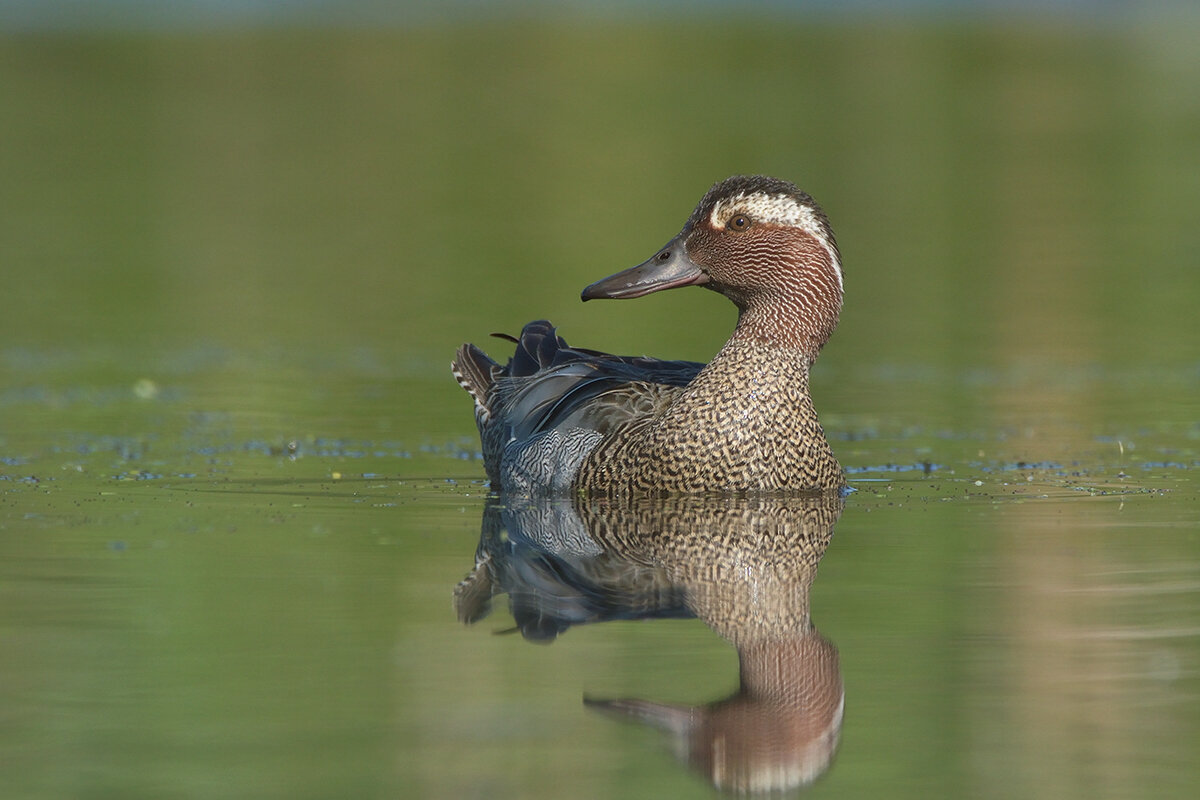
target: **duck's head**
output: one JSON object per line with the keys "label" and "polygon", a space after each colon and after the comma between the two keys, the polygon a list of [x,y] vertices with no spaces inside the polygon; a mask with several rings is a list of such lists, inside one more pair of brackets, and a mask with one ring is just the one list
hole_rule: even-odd
{"label": "duck's head", "polygon": [[698,204],[680,233],[646,262],[594,283],[583,290],[582,299],[639,297],[660,290],[698,284],[726,295],[740,308],[737,337],[761,340],[776,345],[800,347],[815,357],[835,328],[843,299],[843,278],[840,256],[828,219],[813,198],[789,182],[766,176],[734,176],[713,186]]}

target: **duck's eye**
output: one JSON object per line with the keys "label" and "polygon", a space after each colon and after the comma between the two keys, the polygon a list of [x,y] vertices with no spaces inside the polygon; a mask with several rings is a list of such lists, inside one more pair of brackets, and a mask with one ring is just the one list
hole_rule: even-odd
{"label": "duck's eye", "polygon": [[727,230],[740,231],[746,231],[751,225],[750,219],[745,214],[740,214],[731,218],[726,225]]}

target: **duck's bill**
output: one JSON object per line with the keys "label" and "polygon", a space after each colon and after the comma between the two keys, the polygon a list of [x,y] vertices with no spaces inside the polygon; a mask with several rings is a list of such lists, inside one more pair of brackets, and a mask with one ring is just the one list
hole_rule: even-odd
{"label": "duck's bill", "polygon": [[660,250],[654,257],[639,265],[607,277],[590,285],[584,289],[581,296],[584,301],[595,299],[624,299],[640,297],[660,290],[707,283],[709,279],[708,275],[688,257],[681,237],[677,237]]}

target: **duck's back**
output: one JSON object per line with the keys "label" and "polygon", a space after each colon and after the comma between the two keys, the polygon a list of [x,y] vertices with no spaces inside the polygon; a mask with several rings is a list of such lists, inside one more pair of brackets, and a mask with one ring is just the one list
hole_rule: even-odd
{"label": "duck's back", "polygon": [[584,459],[604,437],[630,435],[659,418],[704,366],[698,363],[612,355],[568,346],[547,320],[528,323],[515,341],[517,350],[503,367],[474,345],[462,345],[452,368],[458,381],[472,396],[481,437],[485,467],[493,488],[526,494],[556,493],[570,489]]}

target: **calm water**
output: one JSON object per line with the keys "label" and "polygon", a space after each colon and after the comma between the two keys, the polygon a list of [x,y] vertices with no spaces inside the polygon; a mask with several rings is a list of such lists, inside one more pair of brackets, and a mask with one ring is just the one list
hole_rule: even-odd
{"label": "calm water", "polygon": [[[1032,419],[1027,429],[910,431],[855,417],[831,428],[855,483],[839,519],[828,510],[812,525],[800,510],[707,503],[644,509],[631,525],[623,509],[502,506],[489,501],[471,439],[425,442],[417,431],[363,434],[374,422],[346,422],[348,398],[327,397],[328,414],[254,411],[240,395],[205,391],[207,381],[177,375],[150,398],[142,383],[9,392],[4,416],[29,423],[7,445],[3,487],[0,583],[3,587],[5,797],[137,796],[560,796],[568,784],[585,796],[705,796],[708,781],[822,774],[829,763],[829,735],[841,739],[831,766],[812,791],[851,796],[899,785],[907,795],[1189,796],[1198,777],[1194,753],[1200,721],[1200,535],[1194,479],[1196,425],[1164,420],[1128,440],[1062,431]],[[822,691],[739,698],[739,653],[760,639],[796,645],[779,657],[787,675],[826,683]],[[311,372],[372,408],[371,393],[399,397],[409,380]],[[846,696],[840,730],[829,732],[834,677]],[[639,723],[584,701],[620,701],[647,716]],[[1017,456],[1043,446],[1060,452],[1060,460],[1021,464]],[[804,755],[803,766],[764,767],[771,756]],[[697,534],[724,547],[690,553]],[[732,600],[704,588],[713,573]],[[63,416],[91,421],[51,429]],[[671,723],[704,718],[697,731]],[[703,752],[724,754],[718,771]]]}
{"label": "calm water", "polygon": [[[773,24],[679,28],[537,23],[399,31],[0,37],[0,270],[0,797],[710,797],[718,786],[801,784],[812,797],[1194,797],[1200,785],[1200,331],[1192,320],[1199,302],[1200,82],[1191,29],[1146,21],[1132,27]],[[467,398],[448,374],[450,356],[464,338],[504,353],[487,335],[548,315],[573,344],[622,352],[707,360],[732,328],[732,308],[702,290],[580,306],[583,285],[646,257],[671,236],[710,182],[740,170],[792,177],[827,206],[847,263],[847,309],[812,378],[817,407],[855,490],[841,501],[528,504],[488,497]]]}

